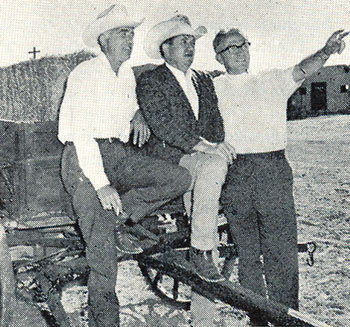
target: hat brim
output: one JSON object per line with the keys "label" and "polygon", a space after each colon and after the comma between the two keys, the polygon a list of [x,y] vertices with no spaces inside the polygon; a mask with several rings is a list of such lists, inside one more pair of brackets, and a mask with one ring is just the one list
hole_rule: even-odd
{"label": "hat brim", "polygon": [[98,47],[98,37],[103,33],[109,30],[121,27],[131,27],[135,28],[142,24],[144,20],[144,18],[139,21],[131,20],[125,19],[127,20],[121,21],[120,19],[117,21],[109,20],[111,21],[94,22],[87,27],[84,31],[82,37],[84,44],[89,47],[93,48]]}
{"label": "hat brim", "polygon": [[203,26],[200,26],[195,29],[188,25],[184,25],[179,27],[177,26],[171,26],[172,22],[167,25],[168,22],[163,22],[153,27],[148,33],[146,37],[144,45],[144,49],[146,53],[150,58],[157,59],[162,59],[160,52],[160,47],[162,43],[168,39],[181,35],[192,35],[196,40],[200,38],[207,33],[207,29]]}

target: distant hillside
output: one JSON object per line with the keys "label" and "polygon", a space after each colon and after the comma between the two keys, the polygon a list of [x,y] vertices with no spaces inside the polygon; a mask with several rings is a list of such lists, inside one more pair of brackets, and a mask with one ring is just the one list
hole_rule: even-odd
{"label": "distant hillside", "polygon": [[20,121],[45,121],[56,120],[58,109],[62,96],[65,82],[71,70],[80,63],[88,59],[92,58],[93,54],[83,51],[63,56],[49,57],[45,57],[38,60],[32,60],[16,64],[8,67],[0,68],[0,119]]}

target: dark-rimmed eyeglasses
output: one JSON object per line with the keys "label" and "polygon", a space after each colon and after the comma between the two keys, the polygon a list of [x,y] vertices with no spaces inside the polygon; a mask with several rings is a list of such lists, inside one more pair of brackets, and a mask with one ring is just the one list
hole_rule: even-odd
{"label": "dark-rimmed eyeglasses", "polygon": [[238,49],[242,49],[244,47],[248,47],[252,44],[248,41],[244,41],[241,45],[231,45],[225,48],[216,54],[221,54],[231,49],[235,50],[236,52]]}

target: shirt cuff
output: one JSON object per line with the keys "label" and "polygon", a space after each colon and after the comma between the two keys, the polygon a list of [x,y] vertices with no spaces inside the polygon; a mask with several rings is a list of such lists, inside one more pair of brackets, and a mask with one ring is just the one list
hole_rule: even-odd
{"label": "shirt cuff", "polygon": [[214,143],[209,141],[202,137],[200,137],[201,141],[204,141],[202,142],[208,145],[215,146],[218,144],[216,143]]}
{"label": "shirt cuff", "polygon": [[105,186],[110,185],[110,183],[107,177],[103,176],[101,176],[98,180],[97,178],[94,180],[90,179],[90,181],[95,190],[96,191],[101,188]]}

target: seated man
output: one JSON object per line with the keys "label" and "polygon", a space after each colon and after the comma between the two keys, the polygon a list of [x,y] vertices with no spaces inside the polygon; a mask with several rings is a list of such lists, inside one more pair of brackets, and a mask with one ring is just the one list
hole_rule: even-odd
{"label": "seated man", "polygon": [[127,218],[135,223],[168,201],[183,194],[190,186],[190,175],[186,169],[157,159],[141,155],[131,146],[126,145],[130,132],[130,121],[138,109],[135,91],[136,82],[132,69],[124,63],[130,58],[133,47],[134,29],[142,23],[129,17],[124,6],[113,5],[102,13],[88,27],[82,36],[86,45],[92,47],[100,46],[101,52],[97,57],[79,64],[70,74],[60,112],[59,123],[59,139],[65,145],[62,161],[62,179],[67,190],[72,196],[74,210],[77,216],[86,246],[86,255],[90,271],[88,283],[89,301],[89,326],[119,326],[119,306],[115,291],[117,272],[117,252],[133,254],[143,252],[124,231],[123,224]]}
{"label": "seated man", "polygon": [[[299,64],[284,70],[277,69],[262,72],[256,75],[248,73],[250,59],[249,52],[249,43],[245,36],[237,29],[232,29],[227,32],[221,31],[215,37],[213,43],[217,61],[225,66],[227,73],[216,78],[214,82],[219,101],[219,108],[223,117],[226,135],[224,139],[236,148],[238,158],[229,168],[222,198],[224,212],[230,224],[231,233],[238,244],[239,258],[239,279],[242,286],[287,306],[298,310],[298,268],[297,227],[293,195],[293,178],[292,171],[285,157],[286,137],[286,114],[287,100],[300,85],[304,79],[319,70],[331,55],[344,49],[345,44],[342,39],[348,34],[338,30],[329,39],[324,47],[313,55],[303,60]],[[267,321],[257,313],[251,313],[250,317],[252,326],[268,326]],[[263,263],[259,260],[262,253]],[[263,275],[265,275],[266,289]]]}
{"label": "seated man", "polygon": [[222,119],[218,110],[216,96],[211,78],[203,73],[197,72],[190,68],[194,58],[196,39],[202,36],[205,31],[204,26],[194,30],[191,26],[187,17],[179,15],[157,24],[148,32],[145,42],[145,51],[153,59],[163,59],[165,63],[148,72],[143,73],[137,80],[137,95],[141,111],[152,132],[151,138],[145,147],[148,154],[158,158],[164,159],[189,169],[192,175],[191,193],[185,194],[185,207],[192,224],[191,243],[192,247],[189,252],[189,258],[200,276],[207,281],[218,281],[223,280],[213,261],[212,250],[216,250],[216,242],[219,201],[222,186],[224,182],[227,170],[227,164],[231,162],[235,151],[223,143],[224,135]]}

